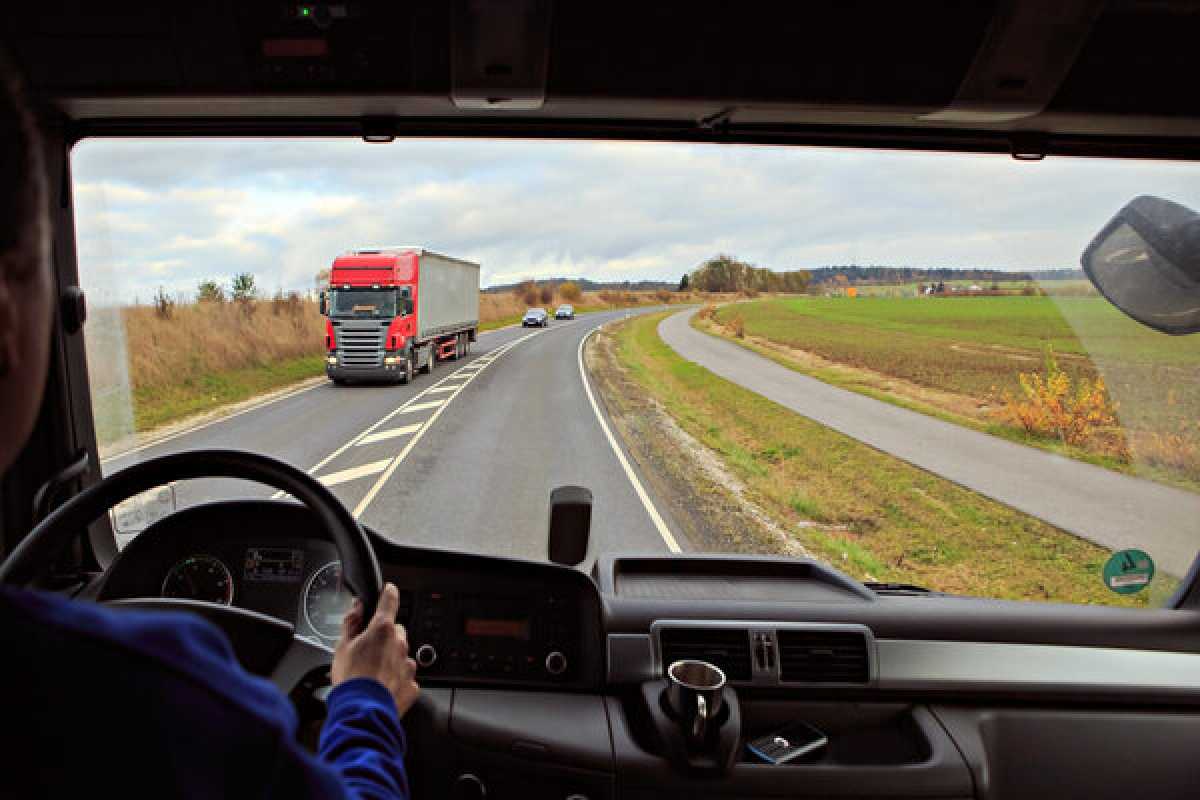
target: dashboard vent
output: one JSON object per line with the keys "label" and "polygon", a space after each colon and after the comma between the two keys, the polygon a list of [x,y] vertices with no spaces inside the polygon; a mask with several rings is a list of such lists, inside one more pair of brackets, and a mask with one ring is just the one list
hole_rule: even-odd
{"label": "dashboard vent", "polygon": [[855,631],[793,630],[779,630],[777,634],[780,653],[780,679],[784,682],[809,683],[868,683],[870,679],[870,667],[867,640],[864,633]]}
{"label": "dashboard vent", "polygon": [[663,670],[675,661],[685,659],[696,659],[709,662],[719,667],[730,681],[751,681],[751,654],[748,632],[744,629],[700,628],[684,628],[665,628],[660,631]]}

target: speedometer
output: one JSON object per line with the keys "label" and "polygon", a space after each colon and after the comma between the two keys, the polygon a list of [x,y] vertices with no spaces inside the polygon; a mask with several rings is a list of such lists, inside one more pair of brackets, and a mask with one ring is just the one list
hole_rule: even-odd
{"label": "speedometer", "polygon": [[214,556],[200,554],[187,557],[175,564],[168,572],[163,582],[162,593],[164,597],[196,600],[225,605],[231,605],[233,599],[234,587],[232,575],[224,563]]}
{"label": "speedometer", "polygon": [[340,562],[334,561],[327,564],[319,569],[309,578],[303,593],[303,611],[305,620],[311,629],[324,639],[335,641],[339,638],[343,618],[355,599],[343,583]]}

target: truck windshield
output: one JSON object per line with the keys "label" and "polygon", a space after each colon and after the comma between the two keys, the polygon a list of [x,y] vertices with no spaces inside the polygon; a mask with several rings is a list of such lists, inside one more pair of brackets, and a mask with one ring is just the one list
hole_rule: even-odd
{"label": "truck windshield", "polygon": [[397,312],[397,291],[393,289],[339,289],[330,291],[330,308],[332,316],[375,317],[395,317]]}

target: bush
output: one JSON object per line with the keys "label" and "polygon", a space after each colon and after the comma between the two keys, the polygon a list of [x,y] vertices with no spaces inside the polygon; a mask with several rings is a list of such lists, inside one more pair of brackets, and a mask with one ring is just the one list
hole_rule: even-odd
{"label": "bush", "polygon": [[233,277],[231,291],[233,300],[244,303],[251,301],[257,296],[257,289],[254,276],[250,273],[239,273]]}
{"label": "bush", "polygon": [[170,319],[173,314],[175,306],[175,302],[170,296],[166,294],[165,290],[160,285],[153,299],[156,316],[162,319]]}
{"label": "bush", "polygon": [[1110,402],[1103,379],[1098,377],[1093,381],[1082,377],[1075,379],[1059,368],[1052,349],[1047,348],[1045,356],[1045,377],[1038,373],[1020,373],[1018,377],[1022,392],[1019,398],[1006,391],[1004,413],[1012,421],[1034,435],[1054,437],[1066,444],[1074,446],[1083,446],[1096,436],[1117,426],[1116,407]]}
{"label": "bush", "polygon": [[576,283],[568,281],[561,284],[558,288],[559,294],[566,300],[573,303],[578,303],[582,297],[582,292]]}
{"label": "bush", "polygon": [[205,280],[198,285],[197,292],[197,302],[224,302],[226,299],[225,291],[223,285],[213,280]]}
{"label": "bush", "polygon": [[531,280],[527,280],[514,287],[513,292],[526,306],[533,306],[537,304],[539,294],[537,284]]}
{"label": "bush", "polygon": [[729,321],[729,327],[735,337],[741,339],[745,337],[745,325],[743,317],[739,314],[735,314]]}
{"label": "bush", "polygon": [[548,285],[543,285],[539,287],[538,294],[540,300],[543,305],[548,305],[552,303],[554,296],[554,290],[552,286]]}
{"label": "bush", "polygon": [[669,304],[674,299],[674,295],[672,292],[665,290],[657,290],[654,294],[655,299],[664,304]]}

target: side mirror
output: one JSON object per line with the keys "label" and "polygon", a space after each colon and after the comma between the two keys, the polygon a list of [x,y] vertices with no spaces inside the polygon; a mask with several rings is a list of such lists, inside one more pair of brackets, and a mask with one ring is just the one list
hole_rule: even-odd
{"label": "side mirror", "polygon": [[590,524],[593,496],[587,488],[576,486],[561,486],[552,490],[550,495],[548,541],[548,555],[551,562],[567,566],[577,566],[583,563],[587,556],[590,533]]}
{"label": "side mirror", "polygon": [[327,294],[325,291],[321,291],[319,297],[319,311],[322,316],[328,316],[328,309]]}
{"label": "side mirror", "polygon": [[1149,327],[1170,334],[1188,334],[1200,331],[1200,214],[1174,202],[1151,196],[1139,196],[1122,208],[1091,242],[1080,259],[1086,275],[1106,299],[1128,316]]}

